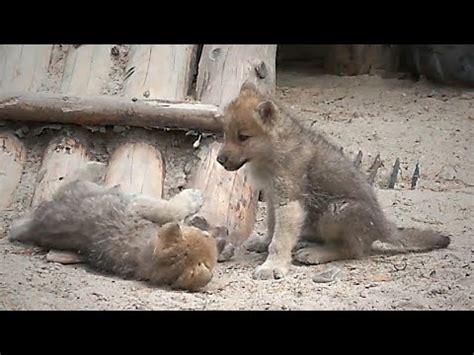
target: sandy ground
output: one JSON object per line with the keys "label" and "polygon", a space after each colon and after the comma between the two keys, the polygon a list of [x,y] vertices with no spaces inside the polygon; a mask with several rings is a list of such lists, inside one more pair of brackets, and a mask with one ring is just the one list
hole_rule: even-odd
{"label": "sandy ground", "polygon": [[[218,265],[215,277],[202,293],[178,292],[151,288],[141,282],[127,281],[98,274],[82,265],[63,265],[46,262],[44,251],[10,244],[5,237],[11,221],[22,214],[30,203],[41,156],[46,144],[59,131],[47,128],[40,136],[35,129],[42,126],[16,127],[29,147],[27,166],[12,209],[2,214],[0,222],[0,309],[20,310],[27,309],[219,309],[227,310],[302,309],[474,309],[473,291],[474,159],[474,92],[455,88],[440,87],[426,81],[414,82],[409,80],[383,79],[379,76],[341,77],[315,74],[311,71],[286,69],[279,72],[277,95],[296,110],[307,124],[324,132],[350,155],[355,155],[359,149],[364,152],[363,169],[367,168],[379,152],[384,163],[376,180],[377,193],[384,209],[390,218],[405,226],[431,227],[452,235],[452,244],[446,249],[423,254],[409,254],[390,256],[373,256],[364,260],[337,262],[320,266],[294,266],[286,279],[271,281],[252,280],[252,270],[266,257],[240,249],[230,261]],[[192,144],[196,138],[180,132],[160,132],[135,129],[120,133],[86,132],[91,136],[96,157],[104,161],[122,138],[135,135],[148,137],[164,154],[167,166],[165,193],[167,197],[177,192],[179,187],[185,184],[184,166],[192,159]],[[401,163],[401,178],[393,191],[385,188],[392,165],[398,156]],[[312,279],[318,272],[335,267],[342,271],[337,279],[329,283],[316,283]],[[416,190],[409,190],[411,176],[417,162],[421,165],[421,179]],[[263,203],[259,209],[255,233],[265,233]],[[213,138],[207,138],[202,144],[208,144]]]}

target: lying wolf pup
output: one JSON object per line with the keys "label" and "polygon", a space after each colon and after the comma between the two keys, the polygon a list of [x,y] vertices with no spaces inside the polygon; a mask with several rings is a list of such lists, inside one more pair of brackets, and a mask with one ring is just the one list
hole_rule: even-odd
{"label": "lying wolf pup", "polygon": [[[212,271],[217,261],[216,241],[207,233],[197,228],[178,223],[187,217],[199,211],[203,202],[202,193],[197,190],[186,189],[169,200],[156,199],[145,196],[124,194],[116,187],[108,188],[83,178],[88,174],[83,172],[80,178],[67,182],[56,192],[51,201],[42,202],[29,216],[13,223],[10,233],[10,240],[37,245],[46,248],[79,252],[83,257],[85,262],[97,270],[119,275],[125,278],[144,280],[156,285],[167,285],[175,289],[197,290],[210,282],[213,276]],[[93,162],[89,167],[90,172],[96,168]]]}

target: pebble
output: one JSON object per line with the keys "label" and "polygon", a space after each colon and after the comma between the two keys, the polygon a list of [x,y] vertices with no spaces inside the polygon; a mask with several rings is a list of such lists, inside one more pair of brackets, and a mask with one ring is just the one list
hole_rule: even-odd
{"label": "pebble", "polygon": [[327,283],[335,281],[341,273],[341,269],[340,269],[336,267],[332,267],[316,274],[312,277],[313,282],[320,283]]}

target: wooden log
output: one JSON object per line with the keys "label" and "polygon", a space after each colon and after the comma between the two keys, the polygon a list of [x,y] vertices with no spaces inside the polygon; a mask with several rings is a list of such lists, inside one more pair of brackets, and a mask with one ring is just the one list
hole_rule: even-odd
{"label": "wooden log", "polygon": [[16,74],[17,65],[20,59],[22,49],[22,45],[3,45],[0,54],[1,74],[0,88],[4,89],[8,89],[8,85],[12,83]]}
{"label": "wooden log", "polygon": [[22,142],[13,135],[6,132],[1,132],[0,135],[0,211],[8,208],[13,201],[15,191],[20,182],[26,159],[26,149]]}
{"label": "wooden log", "polygon": [[[200,59],[196,90],[198,99],[203,103],[216,105],[223,108],[237,96],[243,83],[247,81],[253,82],[263,94],[273,95],[275,88],[276,45],[204,45]],[[228,172],[217,163],[216,158],[220,144],[216,142],[202,152],[201,161],[198,165],[191,181],[191,186],[203,190],[205,197],[205,203],[198,215],[208,220],[210,225],[228,228],[230,241],[237,245],[241,243],[250,236],[254,225],[259,192],[251,186],[246,171]]]}
{"label": "wooden log", "polygon": [[0,89],[17,90],[27,92],[35,92],[39,90],[43,82],[47,79],[48,71],[48,67],[53,45],[10,45],[6,46],[1,46],[0,55],[0,65],[4,66],[0,77]]}
{"label": "wooden log", "polygon": [[78,169],[83,167],[90,160],[89,155],[85,146],[77,137],[59,137],[51,141],[46,150],[43,156],[41,168],[38,174],[37,184],[32,201],[31,206],[36,206],[42,201],[51,199],[54,193],[65,181],[67,177],[74,173]]}
{"label": "wooden log", "polygon": [[197,46],[193,45],[133,45],[130,49],[128,62],[124,84],[124,96],[128,97],[173,100],[184,100],[190,88],[193,57]]}
{"label": "wooden log", "polygon": [[46,93],[39,93],[33,94],[0,92],[0,119],[20,121],[33,121],[87,125],[122,125],[142,127],[191,129],[213,132],[222,130],[220,109],[214,105],[196,103],[168,102],[153,100],[141,100],[133,101],[128,99],[116,97],[77,97]]}
{"label": "wooden log", "polygon": [[111,55],[111,51],[114,45],[82,45],[77,47],[71,46],[68,51],[66,61],[61,87],[61,93],[72,95],[82,95],[91,96],[102,95],[106,89],[107,84],[110,79],[109,74],[112,69],[113,61]]}
{"label": "wooden log", "polygon": [[201,190],[205,197],[205,203],[198,215],[206,220],[208,224],[214,227],[224,227],[228,229],[230,241],[236,245],[240,244],[251,234],[255,219],[258,196],[258,190],[254,189],[249,183],[247,175],[243,169],[236,172],[228,172],[223,167],[216,163],[216,159],[220,144],[216,142],[201,150],[199,154],[199,161],[190,179],[190,186]]}
{"label": "wooden log", "polygon": [[121,190],[126,193],[138,193],[158,198],[162,198],[163,194],[165,171],[164,161],[161,154],[156,148],[149,144],[142,142],[132,143],[130,142],[120,146],[115,150],[110,159],[105,180],[107,186],[113,186],[120,185]]}
{"label": "wooden log", "polygon": [[248,80],[254,83],[263,93],[271,95],[274,93],[276,76],[276,45],[204,45],[200,61],[197,82],[197,99],[204,103],[212,104],[224,107],[237,96],[243,83]]}
{"label": "wooden log", "polygon": [[339,75],[346,75],[350,76],[370,73],[371,69],[375,67],[379,61],[378,56],[377,45],[356,45],[352,44],[350,45],[328,45],[324,61],[325,70],[329,73]]}

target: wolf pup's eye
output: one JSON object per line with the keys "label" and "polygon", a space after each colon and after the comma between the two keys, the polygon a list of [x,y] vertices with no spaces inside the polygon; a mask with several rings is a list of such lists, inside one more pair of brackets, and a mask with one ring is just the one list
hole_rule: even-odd
{"label": "wolf pup's eye", "polygon": [[250,138],[250,136],[242,134],[240,134],[239,133],[238,138],[240,142],[244,142]]}

